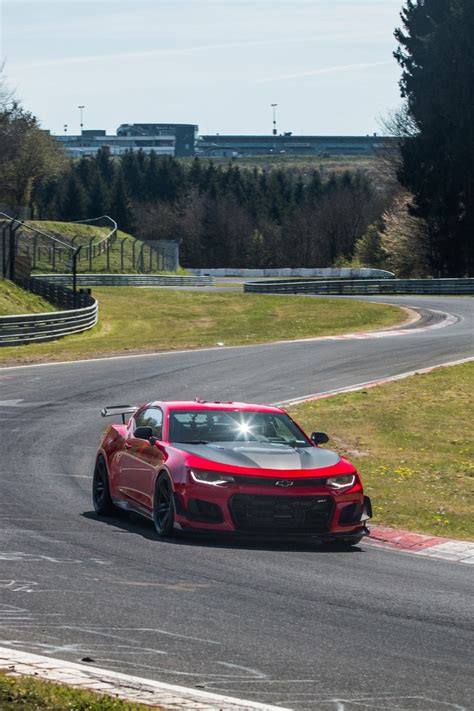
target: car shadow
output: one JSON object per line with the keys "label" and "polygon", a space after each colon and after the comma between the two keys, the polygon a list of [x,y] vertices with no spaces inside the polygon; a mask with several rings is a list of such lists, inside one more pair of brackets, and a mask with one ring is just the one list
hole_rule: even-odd
{"label": "car shadow", "polygon": [[259,536],[258,538],[235,534],[198,532],[177,532],[174,538],[158,538],[152,523],[137,514],[120,512],[116,516],[104,518],[99,516],[93,511],[88,511],[80,514],[85,518],[107,525],[119,531],[140,536],[149,540],[153,540],[162,545],[175,545],[193,547],[201,547],[223,549],[233,549],[288,552],[286,551],[314,551],[320,553],[344,553],[353,554],[366,552],[359,545],[345,547],[336,543],[326,544],[310,538],[280,538]]}

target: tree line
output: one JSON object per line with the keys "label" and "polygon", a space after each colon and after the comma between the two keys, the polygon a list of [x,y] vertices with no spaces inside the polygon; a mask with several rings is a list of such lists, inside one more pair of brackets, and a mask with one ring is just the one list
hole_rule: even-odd
{"label": "tree line", "polygon": [[394,31],[399,47],[394,55],[402,70],[400,86],[405,105],[397,120],[396,132],[400,139],[400,159],[397,166],[397,177],[407,194],[407,211],[402,221],[405,229],[411,224],[408,246],[415,255],[421,255],[428,273],[441,276],[473,275],[474,270],[474,0],[407,0],[401,14],[402,26]]}
{"label": "tree line", "polygon": [[189,164],[174,158],[130,151],[114,159],[103,149],[95,156],[84,157],[71,163],[67,175],[47,181],[37,199],[37,209],[42,219],[77,220],[109,213],[124,231],[131,231],[141,239],[181,240],[181,263],[190,267],[238,267],[327,266],[353,258],[355,244],[371,223],[378,220],[388,200],[388,194],[376,187],[369,177],[358,171],[333,174],[323,179],[318,170],[305,174],[301,171],[271,170],[267,172],[242,168],[232,162],[224,166],[196,158]]}

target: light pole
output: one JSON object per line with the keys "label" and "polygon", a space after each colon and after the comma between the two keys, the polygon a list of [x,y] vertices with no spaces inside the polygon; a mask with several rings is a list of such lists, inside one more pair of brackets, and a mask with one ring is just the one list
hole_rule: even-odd
{"label": "light pole", "polygon": [[273,112],[273,135],[275,136],[277,135],[276,120],[276,107],[279,105],[276,103],[272,103],[271,105]]}
{"label": "light pole", "polygon": [[[277,134],[276,121],[276,108],[278,104],[276,103],[272,103],[271,105],[273,113],[273,131],[272,131],[274,138]],[[273,149],[275,153],[276,151],[276,138],[275,137],[274,139],[274,144]]]}
{"label": "light pole", "polygon": [[78,108],[80,112],[80,126],[81,132],[82,134],[83,124],[83,112],[85,108],[85,105],[79,105]]}

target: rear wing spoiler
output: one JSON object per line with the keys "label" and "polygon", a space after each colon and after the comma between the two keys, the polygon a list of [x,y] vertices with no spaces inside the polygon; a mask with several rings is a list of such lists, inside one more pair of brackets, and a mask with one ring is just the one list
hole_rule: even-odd
{"label": "rear wing spoiler", "polygon": [[122,423],[125,424],[125,416],[132,414],[139,408],[135,406],[125,405],[113,405],[104,407],[101,411],[101,416],[103,417],[122,416]]}

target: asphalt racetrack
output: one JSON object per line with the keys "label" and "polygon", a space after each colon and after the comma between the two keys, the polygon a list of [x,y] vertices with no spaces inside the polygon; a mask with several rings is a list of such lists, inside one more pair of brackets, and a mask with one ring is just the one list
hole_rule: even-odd
{"label": "asphalt racetrack", "polygon": [[[459,317],[455,325],[394,337],[266,345],[0,370],[0,501],[0,645],[74,661],[88,657],[99,666],[157,680],[295,708],[346,711],[365,709],[421,709],[425,711],[473,709],[473,571],[471,566],[386,550],[365,542],[352,551],[328,551],[311,544],[242,543],[184,538],[175,543],[156,540],[151,525],[135,517],[99,520],[92,511],[90,496],[92,468],[99,434],[104,425],[99,409],[108,404],[136,404],[156,398],[230,399],[272,403],[348,386],[474,355],[474,298],[409,297],[379,299],[448,312]],[[315,429],[324,429],[324,423],[314,422]]]}

